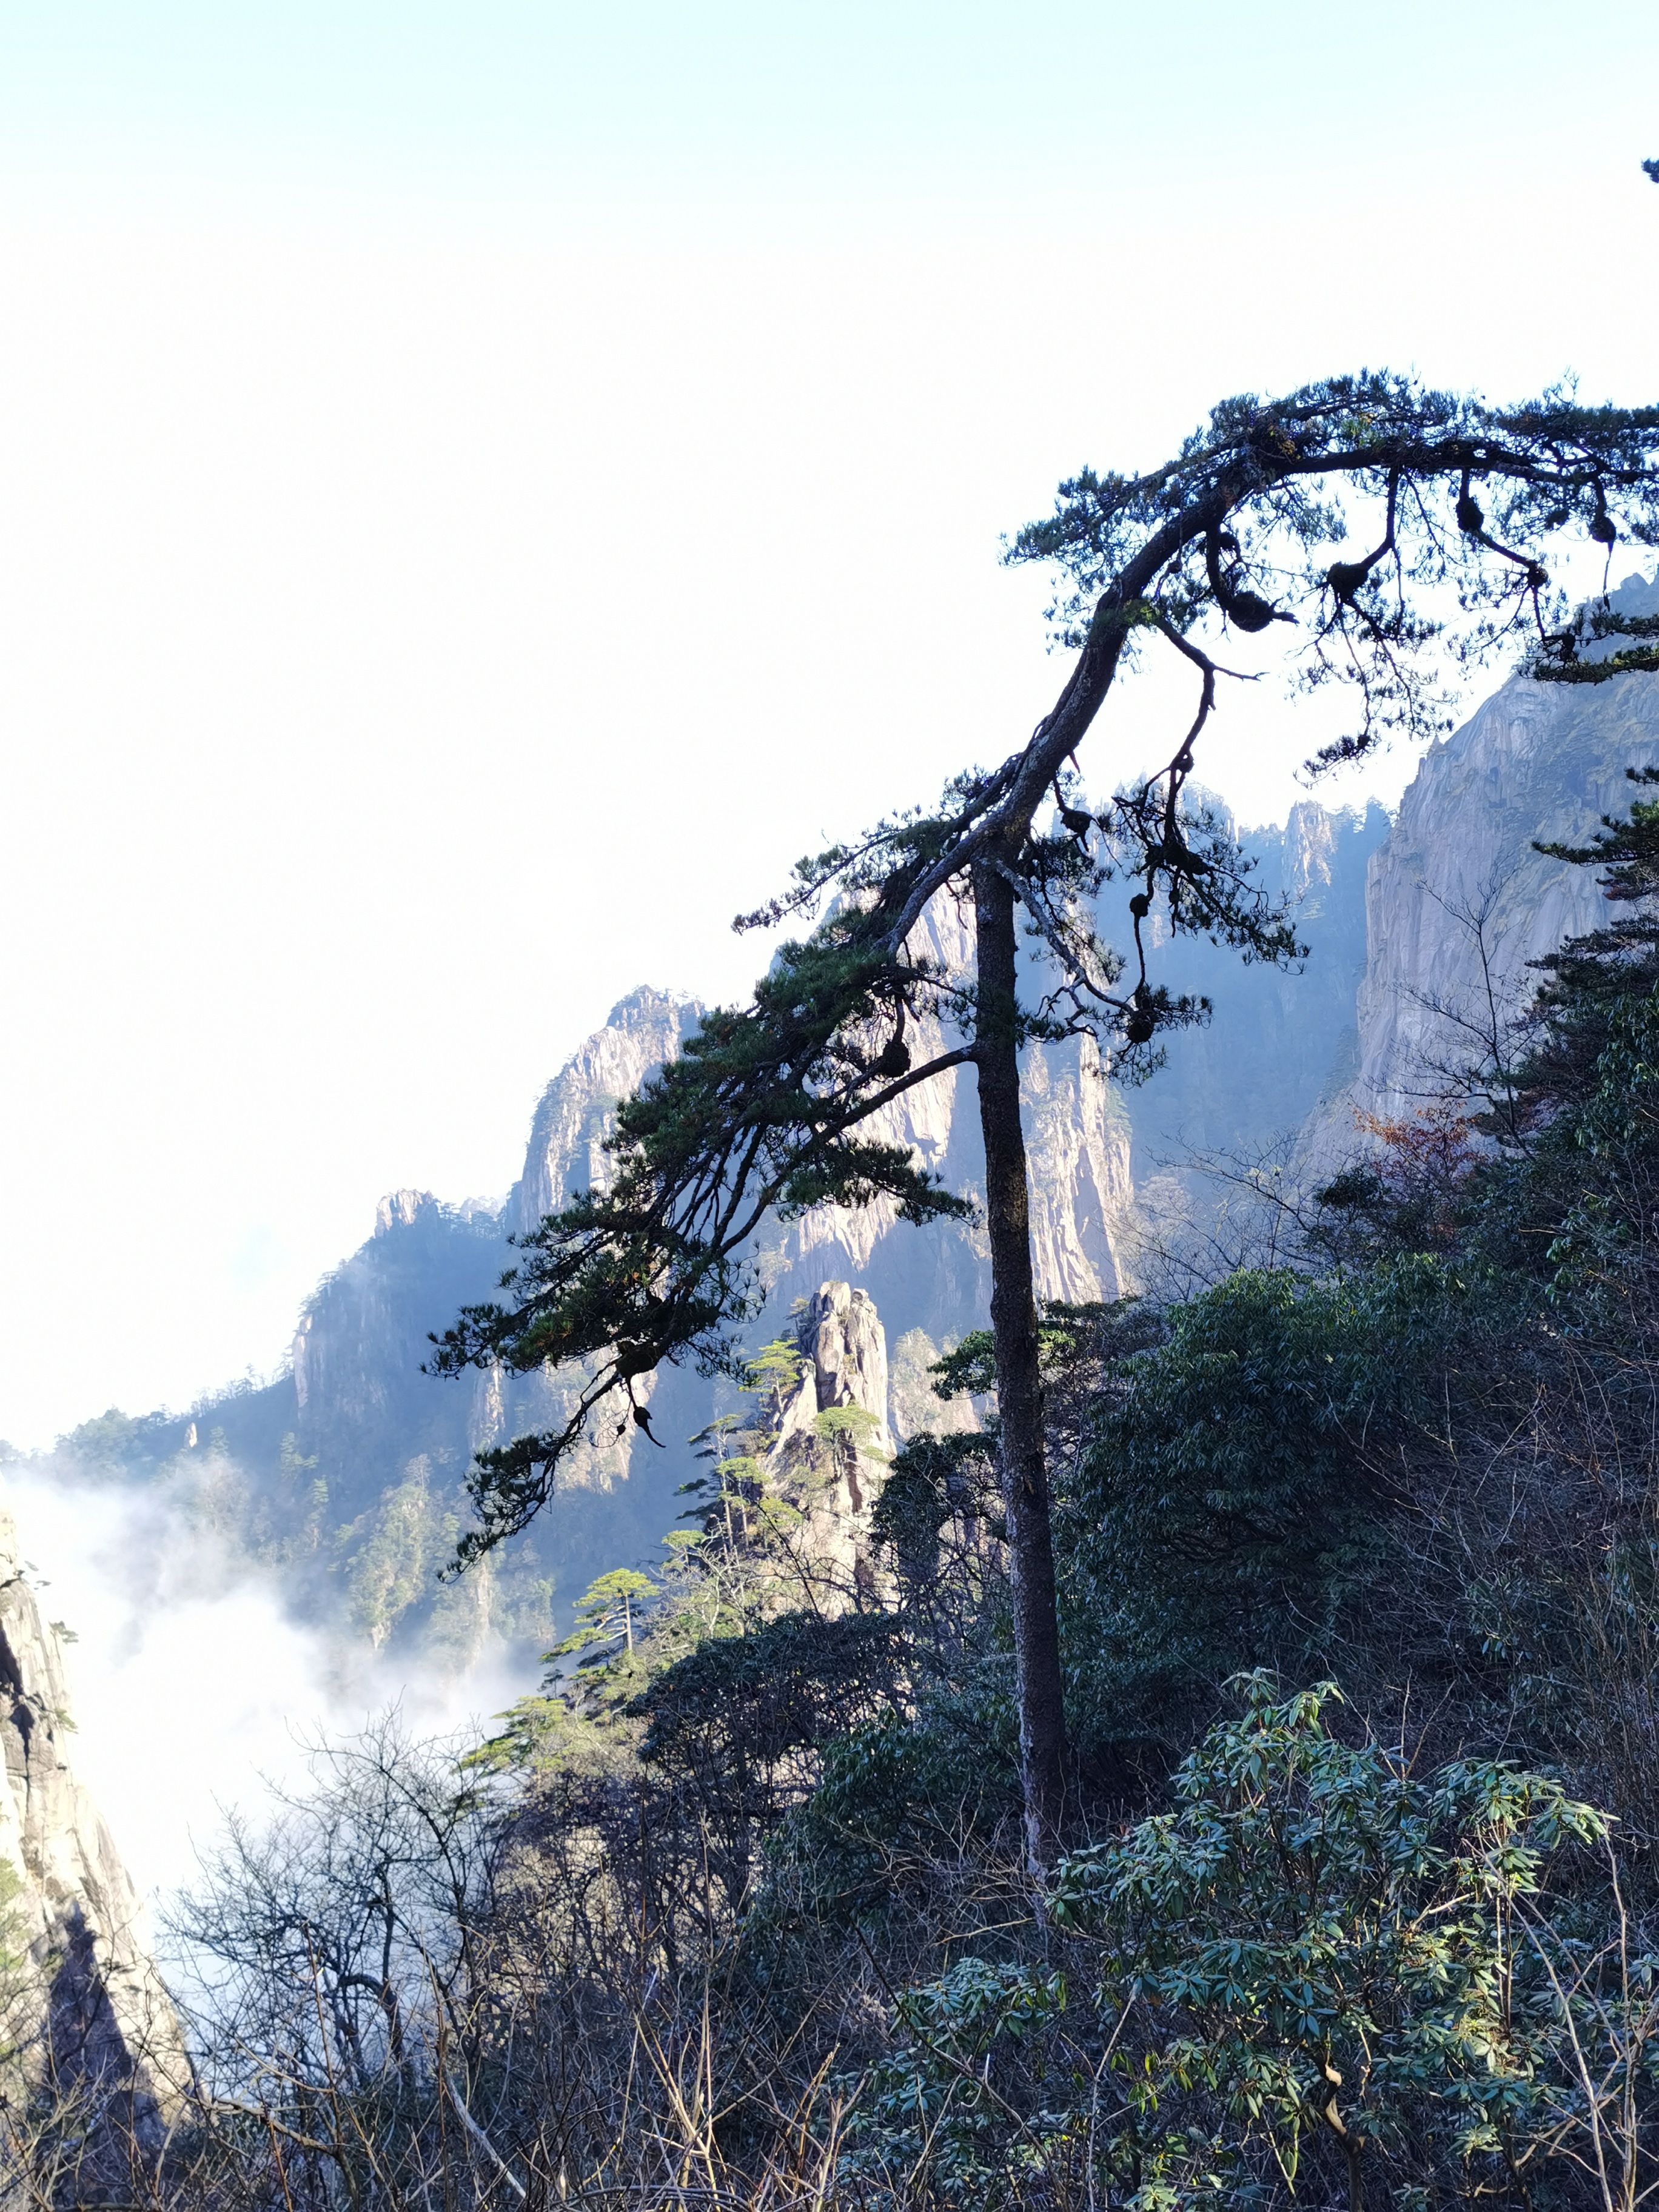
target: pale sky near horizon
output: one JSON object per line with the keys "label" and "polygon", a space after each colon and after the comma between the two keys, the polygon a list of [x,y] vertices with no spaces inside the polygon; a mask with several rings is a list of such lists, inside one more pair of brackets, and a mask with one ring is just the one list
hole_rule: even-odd
{"label": "pale sky near horizon", "polygon": [[[1044,652],[1042,579],[999,567],[1000,537],[1047,507],[1064,472],[1156,462],[1218,398],[1371,363],[1510,397],[1573,372],[1587,399],[1659,399],[1659,194],[1638,167],[1659,149],[1659,12],[1650,5],[1395,7],[767,5],[105,4],[0,4],[0,893],[6,937],[0,1101],[0,1436],[32,1445],[115,1402],[137,1412],[277,1364],[308,1288],[368,1234],[382,1190],[499,1194],[515,1175],[535,1095],[562,1060],[638,981],[733,996],[763,956],[726,924],[777,887],[795,854],[1012,748],[1065,673]],[[1230,708],[1201,773],[1249,819],[1283,818],[1315,723],[1266,691]],[[1084,765],[1101,787],[1137,765],[1146,706],[1113,702]],[[1322,798],[1395,797],[1413,763],[1395,754]]]}

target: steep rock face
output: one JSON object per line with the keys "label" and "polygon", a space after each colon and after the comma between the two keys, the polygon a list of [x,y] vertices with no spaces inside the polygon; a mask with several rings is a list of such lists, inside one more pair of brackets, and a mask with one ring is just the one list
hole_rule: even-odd
{"label": "steep rock face", "polygon": [[[535,1110],[522,1175],[501,1212],[475,1202],[452,1207],[427,1192],[399,1189],[380,1200],[372,1238],[330,1276],[311,1299],[292,1342],[292,1408],[272,1407],[273,1419],[289,1417],[300,1454],[324,1465],[337,1515],[360,1512],[389,1487],[405,1484],[417,1459],[454,1485],[478,1448],[558,1419],[562,1395],[544,1376],[483,1376],[460,1384],[422,1375],[430,1332],[448,1325],[461,1305],[489,1298],[511,1257],[507,1237],[532,1225],[578,1188],[605,1177],[604,1139],[613,1126],[615,1105],[678,1048],[699,1012],[692,1001],[644,988],[621,1002],[548,1085]],[[628,1472],[627,1443],[586,1459],[574,1479],[602,1489]]]}
{"label": "steep rock face", "polygon": [[50,2075],[61,2085],[89,2084],[129,2109],[142,2131],[160,2128],[188,2077],[175,2017],[149,1954],[141,1907],[107,1829],[68,1763],[64,1740],[72,1725],[56,1632],[45,1626],[25,1575],[12,1516],[0,1506],[0,1745],[5,1771],[0,1791],[0,1856],[17,1886],[1,1914],[0,2002],[8,2042],[24,2045],[23,2066],[34,2079]]}
{"label": "steep rock face", "polygon": [[1022,1079],[1031,1185],[1030,1222],[1033,1263],[1039,1297],[1079,1304],[1115,1299],[1132,1287],[1129,1231],[1134,1197],[1130,1170],[1130,1126],[1121,1097],[1112,1087],[1095,1040],[1085,1036],[1062,1047],[1032,1047]]}
{"label": "steep rock face", "polygon": [[[1155,979],[1213,1002],[1209,1022],[1169,1037],[1166,1066],[1140,1089],[1120,1090],[1090,1038],[1030,1048],[1021,1078],[1030,1176],[1033,1258],[1038,1297],[1080,1303],[1115,1299],[1135,1287],[1145,1219],[1139,1193],[1172,1164],[1228,1153],[1252,1157],[1278,1139],[1292,1139],[1354,1050],[1355,994],[1365,964],[1365,867],[1389,830],[1382,807],[1332,811],[1307,800],[1292,807],[1285,827],[1238,833],[1264,892],[1292,899],[1309,957],[1296,974],[1250,965],[1199,939],[1165,939],[1153,957]],[[804,1294],[830,1268],[865,1284],[884,1310],[939,1342],[981,1324],[989,1306],[988,1256],[981,1231],[945,1224],[919,1233],[896,1223],[890,1207],[811,1215],[777,1244],[775,1302]],[[879,1118],[880,1135],[908,1145],[954,1189],[982,1188],[982,1155],[972,1072],[957,1068],[919,1088]],[[922,951],[954,974],[972,969],[972,915],[941,896],[924,917]],[[1109,942],[1122,935],[1122,886],[1106,887],[1099,924]],[[921,1024],[912,1042],[918,1057],[945,1042],[936,1024]]]}
{"label": "steep rock face", "polygon": [[305,1449],[321,1444],[339,1457],[384,1474],[418,1449],[442,1449],[455,1412],[454,1394],[420,1374],[435,1301],[442,1295],[464,1304],[487,1295],[500,1271],[500,1231],[495,1217],[483,1207],[444,1206],[429,1193],[401,1189],[379,1201],[372,1238],[321,1285],[301,1316],[291,1348],[294,1409]]}
{"label": "steep rock face", "polygon": [[[616,1104],[678,1048],[699,1012],[692,1001],[644,988],[624,1000],[548,1085],[535,1110],[521,1176],[503,1207],[445,1205],[428,1191],[397,1190],[379,1202],[373,1236],[313,1294],[293,1340],[289,1375],[264,1390],[219,1401],[199,1413],[197,1429],[217,1432],[251,1491],[250,1533],[264,1551],[285,1550],[283,1570],[301,1608],[325,1619],[338,1616],[378,1649],[410,1634],[459,1665],[495,1641],[544,1646],[570,1599],[618,1559],[649,1558],[676,1517],[675,1486],[686,1470],[628,1435],[603,1434],[574,1455],[536,1529],[455,1583],[435,1579],[469,1514],[463,1486],[474,1454],[508,1437],[562,1425],[571,1393],[563,1377],[484,1372],[454,1382],[422,1374],[430,1333],[448,1326],[462,1305],[489,1299],[514,1256],[507,1238],[603,1174]],[[652,1395],[670,1436],[686,1437],[706,1418],[696,1378],[669,1374]],[[293,1529],[305,1498],[309,1530]]]}
{"label": "steep rock face", "polygon": [[799,1383],[782,1409],[766,1462],[774,1482],[803,1509],[800,1553],[815,1569],[829,1571],[834,1592],[845,1598],[857,1584],[872,1583],[871,1518],[891,1454],[886,1338],[875,1304],[866,1292],[843,1281],[827,1281],[805,1304],[796,1320],[795,1340],[803,1355]]}
{"label": "steep rock face", "polygon": [[870,1451],[883,1456],[890,1449],[888,1416],[889,1366],[885,1337],[874,1303],[865,1291],[842,1281],[823,1283],[802,1315],[799,1337],[812,1364],[812,1377],[817,1411],[856,1408],[867,1415],[874,1425],[866,1439]]}
{"label": "steep rock face", "polygon": [[520,1234],[532,1228],[578,1188],[605,1186],[608,1177],[604,1141],[614,1125],[614,1109],[665,1060],[675,1057],[703,1011],[692,998],[643,988],[615,1006],[604,1027],[587,1039],[548,1085],[534,1113],[523,1172],[508,1199],[502,1222],[507,1234]]}
{"label": "steep rock face", "polygon": [[[1032,1184],[1034,1262],[1039,1297],[1080,1302],[1115,1298],[1131,1286],[1133,1239],[1129,1121],[1091,1040],[1034,1048],[1022,1076],[1022,1099]],[[819,1209],[773,1237],[764,1261],[774,1316],[833,1274],[862,1283],[882,1309],[937,1339],[958,1336],[981,1322],[989,1306],[988,1249],[977,1227],[941,1223],[920,1231],[899,1221],[890,1200],[857,1210]],[[951,1189],[977,1194],[983,1188],[983,1155],[972,1072],[958,1066],[918,1086],[872,1120],[872,1135],[908,1147]],[[975,951],[971,914],[953,898],[942,895],[927,909],[914,939],[916,950],[951,975],[970,974]],[[912,1022],[908,1038],[915,1061],[935,1056],[951,1042],[935,1019]]]}
{"label": "steep rock face", "polygon": [[1143,1193],[1163,1170],[1193,1158],[1252,1158],[1278,1139],[1295,1137],[1334,1080],[1332,1070],[1351,1066],[1355,1048],[1355,994],[1367,960],[1364,890],[1368,865],[1389,833],[1389,817],[1380,805],[1331,811],[1310,801],[1293,805],[1283,829],[1245,831],[1241,837],[1262,891],[1296,902],[1295,921],[1308,957],[1297,973],[1243,964],[1237,955],[1188,938],[1167,943],[1158,951],[1156,975],[1173,990],[1208,996],[1213,1014],[1204,1026],[1170,1036],[1166,1066],[1125,1102],[1133,1127],[1134,1181]]}
{"label": "steep rock face", "polygon": [[[1356,1115],[1393,1120],[1422,1109],[1478,1060],[1494,1019],[1505,1025],[1536,988],[1535,962],[1566,939],[1596,927],[1607,912],[1593,870],[1552,860],[1533,850],[1534,841],[1583,842],[1602,814],[1623,815],[1632,796],[1625,769],[1659,762],[1659,682],[1633,674],[1596,686],[1546,685],[1518,678],[1505,684],[1455,734],[1429,750],[1369,871],[1366,890],[1367,963],[1357,998],[1357,1044],[1352,1073],[1311,1123],[1305,1149],[1316,1164],[1354,1146]],[[1618,599],[1632,612],[1659,607],[1659,589],[1627,588]]]}

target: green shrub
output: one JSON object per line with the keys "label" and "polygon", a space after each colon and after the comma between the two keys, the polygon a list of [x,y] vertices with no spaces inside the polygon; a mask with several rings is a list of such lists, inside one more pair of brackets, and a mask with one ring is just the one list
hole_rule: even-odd
{"label": "green shrub", "polygon": [[1063,2176],[1088,2200],[1158,2212],[1212,2200],[1381,2205],[1493,2194],[1521,2203],[1588,2176],[1644,2186],[1656,2090],[1654,1961],[1632,1956],[1617,1903],[1582,1847],[1606,1844],[1607,1821],[1549,1777],[1494,1760],[1449,1763],[1425,1775],[1370,1739],[1346,1743],[1327,1723],[1340,1697],[1329,1684],[1287,1697],[1260,1673],[1241,1681],[1243,1712],[1212,1729],[1175,1775],[1172,1807],[1061,1863],[1049,1896],[1049,1956],[1012,1964],[969,1956],[896,2001],[891,2049],[860,2082],[848,2133],[848,2176],[878,2197],[982,2206],[1030,2198],[1037,2174],[1052,2197]]}

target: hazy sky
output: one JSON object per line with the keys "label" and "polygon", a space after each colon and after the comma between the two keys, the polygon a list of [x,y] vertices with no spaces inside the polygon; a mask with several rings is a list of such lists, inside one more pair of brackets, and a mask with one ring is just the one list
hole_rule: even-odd
{"label": "hazy sky", "polygon": [[[136,1411],[276,1363],[308,1287],[362,1238],[386,1188],[495,1194],[511,1181],[538,1087],[635,982],[737,994],[759,957],[725,925],[775,887],[794,854],[1017,744],[1064,676],[1043,650],[1041,580],[1000,569],[997,547],[1073,467],[1156,462],[1218,396],[1383,362],[1506,397],[1573,370],[1587,398],[1659,397],[1658,196],[1638,163],[1659,149],[1659,9],[1553,5],[991,6],[414,4],[0,5],[0,708],[4,735],[0,1434],[33,1443],[116,1401]],[[1252,818],[1282,816],[1315,731],[1274,696],[1231,706],[1203,773]],[[1114,702],[1085,763],[1098,787],[1137,764],[1146,708]],[[1391,757],[1360,786],[1393,797],[1412,763]]]}

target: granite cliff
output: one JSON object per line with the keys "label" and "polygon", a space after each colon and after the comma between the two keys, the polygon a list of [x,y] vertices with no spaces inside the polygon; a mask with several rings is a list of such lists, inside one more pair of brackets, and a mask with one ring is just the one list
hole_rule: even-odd
{"label": "granite cliff", "polygon": [[[1603,815],[1622,816],[1631,802],[1626,769],[1659,763],[1659,683],[1631,674],[1595,686],[1540,684],[1517,676],[1480,705],[1466,725],[1426,752],[1388,835],[1370,860],[1364,887],[1365,963],[1356,997],[1352,1064],[1334,1067],[1328,1096],[1309,1121],[1303,1151],[1316,1166],[1354,1146],[1356,1116],[1392,1120],[1421,1110],[1480,1060],[1489,1037],[1504,1038],[1538,980],[1532,964],[1569,937],[1595,929],[1607,912],[1593,870],[1551,859],[1534,849],[1534,842],[1583,842]],[[1659,581],[1626,585],[1614,604],[1628,614],[1659,612]]]}
{"label": "granite cliff", "polygon": [[72,1726],[59,1647],[63,1631],[44,1624],[22,1561],[12,1515],[0,1506],[0,1747],[5,1769],[0,1791],[0,2015],[3,2015],[4,2066],[19,2069],[29,2083],[67,2094],[85,2107],[87,2126],[94,2136],[112,2117],[134,2121],[139,2140],[157,2137],[188,2076],[177,2022],[151,1959],[140,1905],[107,1828],[70,1766],[67,1747]]}
{"label": "granite cliff", "polygon": [[1292,805],[1282,831],[1244,832],[1241,840],[1257,862],[1255,879],[1267,894],[1291,897],[1308,959],[1295,973],[1226,961],[1206,944],[1183,939],[1162,948],[1159,971],[1173,989],[1212,994],[1214,1012],[1206,1026],[1170,1036],[1166,1068],[1127,1101],[1133,1132],[1133,1171],[1138,1193],[1164,1168],[1219,1156],[1251,1158],[1275,1140],[1300,1129],[1356,1045],[1356,995],[1367,959],[1364,889],[1369,870],[1390,834],[1389,816],[1380,805],[1331,811],[1310,800]]}
{"label": "granite cliff", "polygon": [[799,1553],[842,1594],[875,1577],[870,1543],[872,1510],[892,1454],[889,1418],[889,1360],[884,1331],[869,1294],[840,1280],[823,1283],[795,1317],[794,1336],[802,1360],[794,1389],[782,1393],[766,1462],[774,1484],[803,1510]]}

